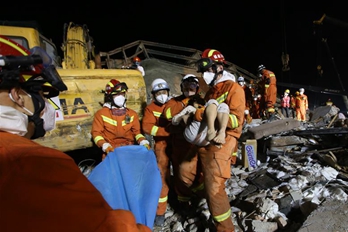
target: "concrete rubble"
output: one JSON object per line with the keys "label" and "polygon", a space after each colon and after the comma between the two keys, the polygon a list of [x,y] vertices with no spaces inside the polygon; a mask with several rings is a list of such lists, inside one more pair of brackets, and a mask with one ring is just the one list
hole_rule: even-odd
{"label": "concrete rubble", "polygon": [[[345,216],[348,210],[345,205],[348,199],[348,134],[347,119],[338,113],[334,106],[323,106],[310,113],[311,119],[307,122],[303,123],[290,118],[281,117],[271,122],[267,121],[255,120],[249,125],[245,125],[242,137],[240,138],[237,164],[233,165],[231,172],[232,177],[226,181],[226,192],[230,200],[234,223],[237,231],[256,231],[260,232],[279,231],[299,231],[303,232],[312,231],[346,231],[348,224]],[[213,222],[205,199],[197,200],[192,208],[192,212],[186,212],[184,218],[180,209],[175,209],[175,197],[171,196],[166,214],[165,227],[158,231],[180,232],[185,231],[213,231]],[[243,143],[247,140],[257,140],[257,164],[254,168],[242,162],[243,158]]]}

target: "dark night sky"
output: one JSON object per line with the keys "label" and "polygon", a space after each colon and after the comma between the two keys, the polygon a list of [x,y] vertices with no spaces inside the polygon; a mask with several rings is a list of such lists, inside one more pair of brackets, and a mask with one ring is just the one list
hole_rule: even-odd
{"label": "dark night sky", "polygon": [[[290,82],[306,85],[329,86],[334,89],[341,89],[338,79],[324,46],[318,42],[319,37],[315,33],[314,20],[318,20],[324,13],[333,18],[348,22],[348,17],[344,1],[296,1],[282,0],[275,1],[230,1],[229,5],[226,1],[167,1],[162,3],[147,1],[116,1],[112,4],[91,4],[91,3],[50,6],[41,4],[33,9],[33,3],[23,5],[15,11],[13,6],[1,6],[2,12],[0,20],[36,20],[40,24],[43,34],[52,39],[59,49],[62,42],[64,23],[86,24],[88,27],[97,47],[102,51],[108,51],[138,40],[144,40],[199,49],[214,48],[222,52],[227,60],[255,74],[258,65],[263,64],[269,69],[274,71],[279,81]],[[348,88],[347,71],[348,49],[348,29],[327,23],[322,26],[323,37],[327,38],[331,53],[335,61],[343,82]],[[281,55],[285,50],[290,56],[290,62],[291,72],[282,74]],[[317,61],[321,58],[324,74],[323,78],[318,78],[316,70]]]}

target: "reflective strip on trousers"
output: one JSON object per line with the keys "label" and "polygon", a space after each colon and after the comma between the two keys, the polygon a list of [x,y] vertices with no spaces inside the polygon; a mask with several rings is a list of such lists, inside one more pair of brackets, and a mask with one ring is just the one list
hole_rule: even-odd
{"label": "reflective strip on trousers", "polygon": [[230,209],[225,213],[220,215],[214,216],[213,217],[214,220],[218,222],[220,222],[225,220],[229,218],[230,216],[231,218],[231,209]]}

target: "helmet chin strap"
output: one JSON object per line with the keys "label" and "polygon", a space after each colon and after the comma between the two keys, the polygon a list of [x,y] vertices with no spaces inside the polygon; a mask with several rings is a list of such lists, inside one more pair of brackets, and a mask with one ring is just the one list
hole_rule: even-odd
{"label": "helmet chin strap", "polygon": [[223,74],[223,68],[222,70],[218,72],[217,69],[217,65],[213,65],[212,68],[214,73],[215,73],[214,77],[210,83],[209,86],[213,86],[216,79],[217,79],[218,75]]}

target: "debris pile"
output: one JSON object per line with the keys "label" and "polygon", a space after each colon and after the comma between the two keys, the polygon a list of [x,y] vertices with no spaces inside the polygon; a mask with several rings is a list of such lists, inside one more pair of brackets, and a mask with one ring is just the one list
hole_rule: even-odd
{"label": "debris pile", "polygon": [[[307,217],[313,221],[315,211],[325,212],[324,205],[333,202],[336,207],[343,206],[348,199],[348,135],[347,120],[335,110],[334,106],[325,106],[311,112],[311,120],[305,123],[289,118],[266,122],[253,119],[253,123],[245,127],[238,152],[239,156],[237,164],[232,167],[231,178],[226,181],[226,192],[229,197],[233,214],[233,220],[237,231],[258,231],[262,232],[277,231],[308,231],[304,228],[310,226],[306,222]],[[175,202],[169,202],[170,206],[166,213],[165,227],[161,231],[179,232],[184,231],[213,231],[213,221],[208,209],[205,199],[198,199],[193,204],[191,212],[183,212],[175,208]],[[243,161],[245,155],[243,152],[244,142],[248,140],[257,140],[257,155],[258,165],[254,166],[246,165]],[[336,231],[338,227],[330,227],[326,226],[326,231]],[[321,230],[319,223],[323,222],[322,218],[317,219],[317,229]],[[335,222],[331,220],[331,226],[335,226]],[[331,212],[331,215],[333,219],[335,214]],[[346,222],[336,221],[341,224]]]}

